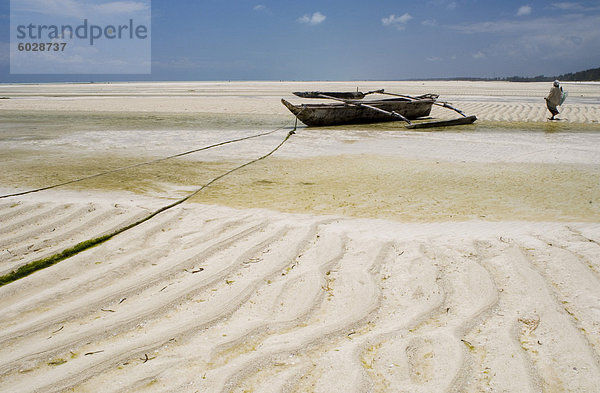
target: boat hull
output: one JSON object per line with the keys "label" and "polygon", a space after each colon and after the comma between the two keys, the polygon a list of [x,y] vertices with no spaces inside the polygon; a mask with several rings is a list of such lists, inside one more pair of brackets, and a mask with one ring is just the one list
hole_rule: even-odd
{"label": "boat hull", "polygon": [[388,112],[395,112],[400,114],[410,120],[428,116],[429,117],[434,100],[430,99],[416,100],[411,100],[400,98],[371,101],[362,101],[354,103],[324,104],[314,104],[294,105],[283,99],[281,101],[298,119],[308,126],[324,126],[348,124],[357,124],[398,121],[398,117],[383,113],[361,105],[364,104],[378,108]]}

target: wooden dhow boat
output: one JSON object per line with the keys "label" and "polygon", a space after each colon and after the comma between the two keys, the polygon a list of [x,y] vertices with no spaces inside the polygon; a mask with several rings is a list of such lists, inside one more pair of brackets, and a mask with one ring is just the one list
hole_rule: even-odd
{"label": "wooden dhow boat", "polygon": [[[476,120],[476,116],[467,116],[462,112],[446,103],[437,101],[439,95],[427,94],[415,97],[383,92],[385,90],[378,90],[365,93],[359,92],[293,92],[296,96],[304,98],[318,98],[339,101],[335,103],[307,104],[294,105],[284,99],[280,100],[298,119],[308,126],[323,126],[385,122],[402,120],[407,123],[406,128],[419,128],[438,127],[463,124],[471,124]],[[462,118],[429,122],[414,123],[410,121],[429,116],[433,105],[439,105],[456,111],[461,114]],[[361,101],[365,96],[373,93],[386,94],[395,98]]]}

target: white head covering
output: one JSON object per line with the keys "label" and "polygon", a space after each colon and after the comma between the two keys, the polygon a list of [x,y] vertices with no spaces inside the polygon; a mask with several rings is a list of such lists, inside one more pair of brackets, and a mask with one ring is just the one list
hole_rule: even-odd
{"label": "white head covering", "polygon": [[559,85],[559,81],[557,80],[555,80],[553,84],[553,85],[558,87]]}

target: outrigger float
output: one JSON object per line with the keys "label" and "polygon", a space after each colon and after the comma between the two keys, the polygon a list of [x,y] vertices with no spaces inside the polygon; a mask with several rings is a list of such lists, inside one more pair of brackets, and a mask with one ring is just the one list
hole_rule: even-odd
{"label": "outrigger float", "polygon": [[[427,94],[415,97],[386,92],[382,89],[365,93],[359,92],[294,92],[293,94],[302,98],[330,99],[340,103],[306,104],[294,105],[284,99],[280,100],[298,119],[308,126],[326,126],[348,124],[359,124],[394,121],[403,121],[407,123],[405,128],[414,129],[471,124],[477,120],[476,116],[468,116],[458,109],[445,102],[436,101],[439,96],[435,94]],[[454,119],[425,122],[411,122],[411,121],[429,116],[433,105],[441,106],[455,111],[463,117]],[[395,98],[363,101],[364,96],[377,93],[393,96]]]}

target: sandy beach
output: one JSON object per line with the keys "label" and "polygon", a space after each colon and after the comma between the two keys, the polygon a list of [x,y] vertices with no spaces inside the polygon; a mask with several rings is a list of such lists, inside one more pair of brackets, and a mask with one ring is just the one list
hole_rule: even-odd
{"label": "sandy beach", "polygon": [[[569,96],[556,122],[549,122],[543,98],[551,86],[547,83],[438,81],[370,82],[173,82],[89,84],[0,85],[0,196],[90,177],[67,185],[24,195],[0,198],[0,277],[137,222],[135,226],[73,256],[0,287],[0,392],[599,392],[600,359],[600,83],[565,83]],[[328,90],[380,90],[412,95],[434,93],[479,120],[472,125],[412,132],[398,123],[320,128],[294,127],[294,117],[279,101],[301,102],[291,91]],[[241,138],[246,139],[147,165],[138,164]],[[454,118],[457,113],[435,106],[432,118]],[[155,212],[194,193],[193,197],[162,212]],[[123,167],[127,169],[96,177],[89,176]]]}

